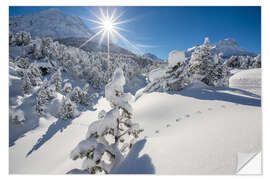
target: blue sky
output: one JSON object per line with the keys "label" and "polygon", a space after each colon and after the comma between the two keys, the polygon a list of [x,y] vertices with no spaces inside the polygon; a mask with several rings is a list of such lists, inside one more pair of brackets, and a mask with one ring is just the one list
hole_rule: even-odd
{"label": "blue sky", "polygon": [[[167,59],[169,51],[176,49],[184,50],[198,44],[202,44],[205,37],[209,37],[210,41],[213,43],[226,38],[232,38],[236,40],[240,46],[252,52],[259,53],[261,52],[261,7],[255,7],[227,6],[225,7],[199,7],[116,7],[118,13],[125,11],[124,15],[120,18],[123,20],[132,19],[128,22],[119,26],[127,30],[120,33],[134,44],[139,45],[142,52],[149,52],[154,54],[163,59]],[[81,17],[95,19],[89,11],[98,12],[97,7],[56,7],[68,14],[75,14]],[[52,7],[10,7],[10,15],[21,15],[34,13]],[[90,29],[96,26],[96,25],[87,21],[84,21]],[[132,50],[132,48],[128,46],[123,42],[119,40],[118,44]]]}

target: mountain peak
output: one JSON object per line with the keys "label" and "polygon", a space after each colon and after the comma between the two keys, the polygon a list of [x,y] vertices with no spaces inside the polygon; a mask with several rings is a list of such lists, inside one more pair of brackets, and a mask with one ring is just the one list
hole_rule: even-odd
{"label": "mountain peak", "polygon": [[238,46],[238,44],[235,39],[231,38],[227,38],[223,40],[222,40],[215,44],[229,45],[234,45]]}
{"label": "mountain peak", "polygon": [[25,31],[30,32],[33,37],[46,37],[48,36],[54,39],[73,37],[89,37],[89,34],[93,34],[89,29],[78,16],[74,15],[69,15],[57,8],[50,8],[45,10],[44,10],[34,14],[25,15],[21,16],[9,16],[9,28],[10,32],[15,33],[21,31]]}
{"label": "mountain peak", "polygon": [[142,55],[144,56],[142,57],[144,57],[154,60],[162,60],[160,59],[155,55],[151,53],[146,53]]}

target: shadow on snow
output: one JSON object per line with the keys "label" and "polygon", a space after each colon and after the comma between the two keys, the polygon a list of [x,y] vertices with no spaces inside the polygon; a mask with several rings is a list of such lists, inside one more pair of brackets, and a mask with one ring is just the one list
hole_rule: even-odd
{"label": "shadow on snow", "polygon": [[139,154],[140,152],[143,148],[146,142],[146,139],[143,139],[134,144],[134,145],[123,162],[120,163],[116,168],[111,171],[111,174],[154,174],[155,172],[155,168],[149,155],[147,154],[143,154],[143,155],[139,157]]}
{"label": "shadow on snow", "polygon": [[[34,146],[32,148],[27,154],[26,157],[28,157],[32,152],[37,150],[50,139],[55,135],[58,131],[63,132],[64,128],[65,129],[70,125],[71,125],[73,120],[79,117],[79,116],[76,117],[71,119],[65,120],[58,119],[57,121],[51,124],[44,135],[40,138],[38,140]],[[81,112],[89,110],[94,111],[97,109],[89,108],[83,108],[81,107],[77,109],[80,109],[81,111]]]}
{"label": "shadow on snow", "polygon": [[[202,100],[215,100],[222,101],[251,106],[255,106],[260,107],[261,105],[261,101],[260,96],[257,95],[246,91],[234,88],[220,87],[218,88],[207,88],[197,89],[185,90],[185,89],[179,92],[170,92],[170,94],[179,94],[179,95],[191,97]],[[231,94],[228,92],[239,93],[245,95],[245,96],[237,95],[233,94]],[[247,96],[251,96],[249,97],[244,97]]]}

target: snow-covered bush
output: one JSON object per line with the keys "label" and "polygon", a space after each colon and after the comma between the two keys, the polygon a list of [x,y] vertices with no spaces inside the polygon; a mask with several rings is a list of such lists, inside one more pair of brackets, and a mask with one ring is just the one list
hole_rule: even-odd
{"label": "snow-covered bush", "polygon": [[100,112],[98,116],[98,120],[94,122],[89,126],[87,134],[86,139],[81,141],[72,151],[70,155],[71,159],[75,160],[79,158],[84,158],[83,165],[83,169],[87,169],[90,173],[95,174],[99,172],[105,173],[109,173],[111,169],[117,165],[123,158],[124,153],[127,151],[128,147],[131,148],[139,134],[143,130],[139,129],[138,124],[134,124],[131,122],[132,116],[132,108],[129,102],[131,95],[123,93],[123,87],[125,83],[125,80],[122,69],[119,68],[115,70],[113,76],[112,81],[106,85],[105,90],[105,97],[111,104],[112,109],[106,113],[104,110]]}
{"label": "snow-covered bush", "polygon": [[56,97],[56,92],[55,87],[54,85],[50,85],[46,78],[45,79],[41,88],[38,93],[36,100],[36,111],[41,115],[46,113],[47,112],[47,108],[48,102]]}
{"label": "snow-covered bush", "polygon": [[18,109],[17,110],[15,109],[10,108],[9,111],[10,116],[9,114],[10,120],[11,122],[17,124],[23,124],[25,120],[24,112],[22,110]]}
{"label": "snow-covered bush", "polygon": [[51,84],[55,85],[56,91],[61,91],[62,87],[62,77],[61,70],[59,69],[51,76],[50,83]]}
{"label": "snow-covered bush", "polygon": [[68,119],[73,118],[79,115],[79,113],[77,109],[77,105],[70,100],[69,97],[63,97],[60,107],[59,114],[58,112],[58,117],[63,120],[64,120]]}
{"label": "snow-covered bush", "polygon": [[72,90],[72,84],[68,82],[66,83],[65,83],[62,91],[66,93],[70,93]]}

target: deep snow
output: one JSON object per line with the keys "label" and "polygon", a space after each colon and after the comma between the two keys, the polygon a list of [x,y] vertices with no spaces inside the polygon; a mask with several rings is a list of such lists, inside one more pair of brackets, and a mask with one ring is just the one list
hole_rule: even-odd
{"label": "deep snow", "polygon": [[[212,88],[195,85],[177,93],[156,93],[144,94],[137,98],[133,98],[134,121],[139,123],[144,130],[139,141],[134,146],[123,163],[113,170],[113,173],[130,173],[135,174],[139,173],[172,174],[235,174],[237,167],[237,153],[246,153],[257,152],[261,150],[261,126],[260,75],[260,69],[246,70],[238,72],[231,78],[230,83],[231,88]],[[109,104],[104,98],[100,98],[97,104],[90,110],[85,111],[78,117],[72,120],[64,121],[49,117],[39,119],[39,126],[19,137],[9,149],[9,171],[13,174],[64,174],[77,169],[81,168],[81,160],[72,161],[69,157],[71,151],[85,136],[89,124],[97,119],[98,112],[103,109],[109,110]],[[252,91],[254,84],[258,90]]]}

